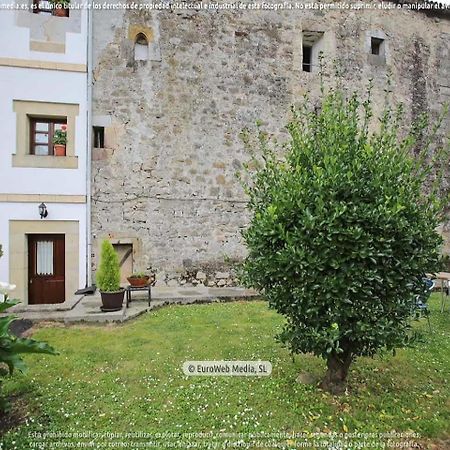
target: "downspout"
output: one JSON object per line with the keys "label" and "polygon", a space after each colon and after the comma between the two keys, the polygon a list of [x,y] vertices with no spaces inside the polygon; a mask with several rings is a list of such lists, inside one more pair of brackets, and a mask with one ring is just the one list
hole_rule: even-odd
{"label": "downspout", "polygon": [[87,151],[86,154],[86,286],[92,286],[92,267],[91,263],[92,247],[91,222],[91,193],[92,195],[91,183],[92,169],[91,171],[92,159],[92,106],[93,66],[92,39],[93,41],[93,19],[92,0],[88,0],[87,17],[87,102],[86,121],[87,125],[86,136]]}

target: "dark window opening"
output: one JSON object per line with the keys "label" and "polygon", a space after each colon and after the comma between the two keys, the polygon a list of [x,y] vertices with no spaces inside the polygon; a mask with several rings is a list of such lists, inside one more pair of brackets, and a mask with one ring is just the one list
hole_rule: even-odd
{"label": "dark window opening", "polygon": [[139,33],[136,37],[136,38],[135,42],[140,45],[148,45],[148,42],[146,37],[143,33]]}
{"label": "dark window opening", "polygon": [[308,46],[303,46],[303,59],[302,63],[303,71],[308,72],[312,72],[312,47]]}
{"label": "dark window opening", "polygon": [[104,127],[95,126],[94,125],[93,130],[94,148],[104,148]]}
{"label": "dark window opening", "polygon": [[67,119],[54,119],[30,117],[30,154],[40,156],[54,155],[54,146],[53,139],[57,130],[65,131],[67,126]]}
{"label": "dark window opening", "polygon": [[33,12],[36,13],[52,14],[52,6],[50,2],[45,0],[33,0]]}
{"label": "dark window opening", "polygon": [[382,45],[384,41],[383,39],[379,38],[371,37],[371,54],[376,55],[382,55]]}

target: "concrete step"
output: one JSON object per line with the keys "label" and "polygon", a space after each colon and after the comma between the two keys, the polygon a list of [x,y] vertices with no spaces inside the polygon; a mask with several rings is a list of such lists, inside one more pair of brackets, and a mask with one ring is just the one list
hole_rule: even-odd
{"label": "concrete step", "polygon": [[138,291],[132,293],[132,301],[127,309],[125,299],[121,310],[113,312],[103,312],[100,308],[102,304],[100,293],[82,297],[78,296],[70,301],[60,305],[24,305],[21,309],[16,307],[14,311],[21,319],[28,319],[34,322],[45,321],[57,321],[67,323],[86,322],[95,323],[104,323],[111,322],[120,323],[134,318],[149,311],[171,304],[186,304],[220,302],[239,300],[253,300],[259,296],[255,291],[242,288],[172,288],[165,287],[152,289],[152,299],[149,307],[147,293]]}

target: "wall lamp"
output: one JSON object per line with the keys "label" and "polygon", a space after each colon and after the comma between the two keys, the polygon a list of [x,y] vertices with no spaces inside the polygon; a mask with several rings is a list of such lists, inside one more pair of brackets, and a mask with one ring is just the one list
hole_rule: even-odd
{"label": "wall lamp", "polygon": [[46,205],[43,203],[41,203],[38,208],[39,210],[40,218],[42,219],[47,217],[48,215],[48,213]]}

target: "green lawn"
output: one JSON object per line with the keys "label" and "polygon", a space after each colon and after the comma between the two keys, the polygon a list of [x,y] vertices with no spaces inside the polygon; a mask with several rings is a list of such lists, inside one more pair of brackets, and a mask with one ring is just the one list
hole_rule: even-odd
{"label": "green lawn", "polygon": [[[428,333],[425,319],[417,325],[425,331],[425,341],[413,349],[400,350],[395,357],[388,354],[371,359],[361,358],[352,366],[348,395],[335,398],[313,386],[296,383],[296,376],[304,370],[319,378],[324,371],[324,362],[312,356],[298,356],[294,359],[273,338],[281,328],[283,320],[262,301],[170,307],[158,310],[122,326],[81,326],[40,328],[33,337],[48,341],[60,351],[60,356],[29,355],[26,359],[30,369],[26,375],[16,375],[4,384],[4,393],[19,396],[18,404],[27,415],[26,422],[3,436],[3,449],[53,448],[49,444],[64,443],[64,448],[135,448],[197,448],[220,448],[227,441],[230,448],[291,448],[318,448],[319,433],[341,433],[325,437],[337,445],[319,448],[381,448],[389,439],[376,433],[398,432],[419,433],[422,447],[448,439],[450,432],[450,313],[440,314],[438,310],[439,294],[434,294],[431,301],[433,334]],[[186,377],[180,369],[185,360],[258,360],[269,360],[273,366],[272,377]],[[257,444],[238,447],[239,439]],[[67,434],[39,437],[38,432]],[[142,434],[110,436],[106,432]],[[67,447],[84,441],[85,447]],[[357,437],[355,432],[375,434]],[[371,447],[362,447],[362,442],[371,442]],[[188,433],[210,433],[204,437]],[[396,441],[412,440],[411,435]],[[69,433],[84,432],[84,437]],[[300,442],[308,442],[308,446],[301,447]],[[300,433],[289,437],[290,432]]]}

